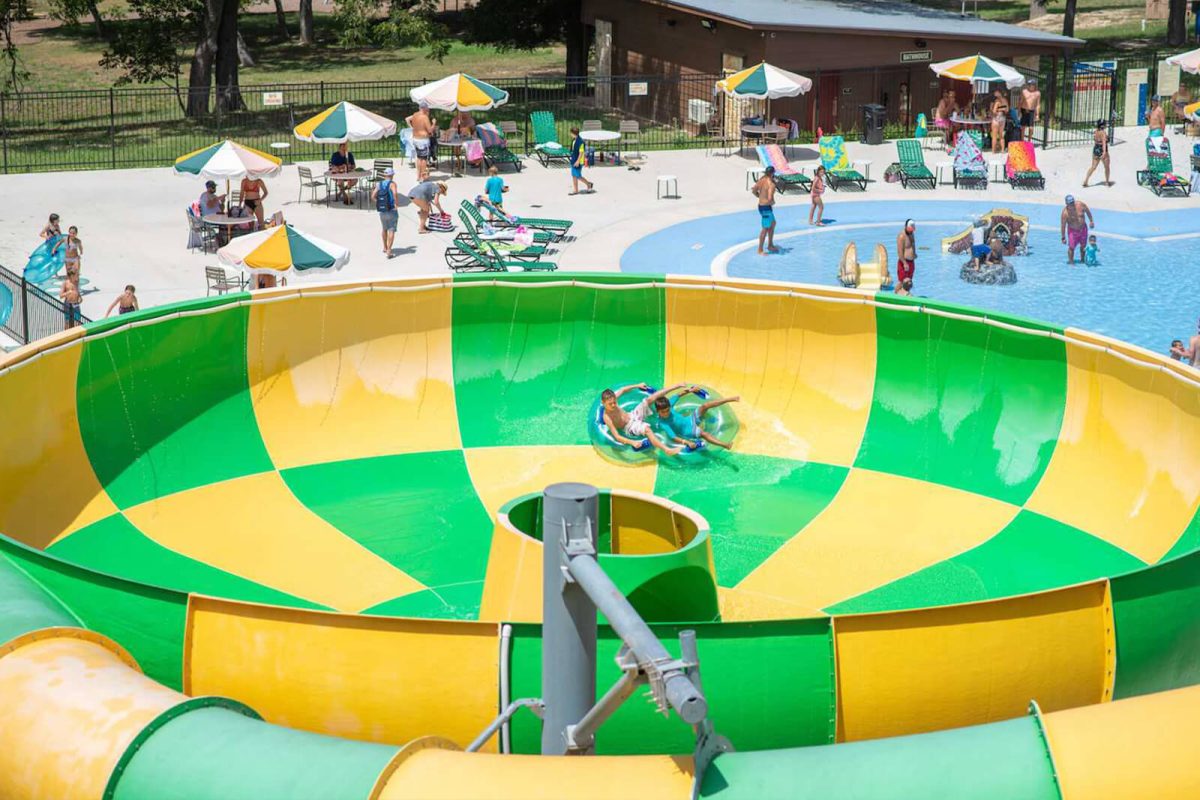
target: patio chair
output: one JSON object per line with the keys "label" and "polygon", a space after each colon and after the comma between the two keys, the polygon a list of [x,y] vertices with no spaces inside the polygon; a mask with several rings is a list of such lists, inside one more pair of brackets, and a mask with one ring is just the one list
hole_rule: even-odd
{"label": "patio chair", "polygon": [[1045,190],[1045,179],[1037,166],[1035,150],[1032,142],[1020,141],[1009,143],[1005,167],[1006,178],[1012,188],[1017,189]]}
{"label": "patio chair", "polygon": [[300,189],[298,200],[302,199],[306,189],[310,190],[311,194],[311,202],[316,202],[318,199],[317,192],[318,188],[328,194],[328,190],[325,181],[314,179],[313,175],[310,168],[302,166],[298,166],[298,170]]}
{"label": "patio chair", "polygon": [[521,141],[521,146],[523,150],[528,150],[528,142],[526,138],[526,134],[519,128],[515,120],[500,120],[498,124],[501,132],[507,141],[518,139]]}
{"label": "patio chair", "polygon": [[[506,229],[523,225],[535,231],[535,241],[549,241],[562,239],[569,231],[573,224],[573,221],[547,218],[537,218],[521,217],[510,215],[502,215],[497,212],[493,212],[496,219],[488,224],[498,229]],[[462,208],[471,216],[477,226],[481,227],[484,223],[483,217],[479,208],[469,200],[464,199],[461,204]],[[479,198],[485,205],[489,205],[486,198]],[[545,233],[545,238],[539,235]]]}
{"label": "patio chair", "polygon": [[602,130],[602,121],[593,119],[591,120],[583,120],[580,129],[582,131],[597,131]]}
{"label": "patio chair", "polygon": [[913,138],[919,141],[924,149],[941,149],[945,147],[945,130],[936,127],[930,128],[925,114],[922,112],[917,114]]}
{"label": "patio chair", "polygon": [[503,132],[492,123],[481,123],[476,128],[476,133],[484,147],[484,160],[490,165],[512,164],[518,172],[522,169],[521,159],[508,148],[507,140]]}
{"label": "patio chair", "polygon": [[503,260],[524,261],[539,261],[546,252],[546,246],[536,244],[529,246],[521,245],[510,240],[483,239],[470,215],[461,208],[458,214],[464,228],[462,233],[458,234],[452,244],[445,249],[444,257],[449,268],[454,270],[479,268],[477,262],[460,245],[464,244],[480,253],[487,253]]}
{"label": "patio chair", "polygon": [[779,144],[756,145],[756,152],[763,167],[774,167],[774,181],[780,191],[786,191],[793,188],[798,188],[805,191],[811,190],[812,181],[810,177],[795,169],[786,159]]}
{"label": "patio chair", "polygon": [[218,246],[216,229],[206,225],[188,208],[186,213],[189,230],[188,249],[193,251],[198,250],[205,253],[216,252]]}
{"label": "patio chair", "polygon": [[935,176],[928,168],[925,163],[920,143],[917,139],[901,139],[896,141],[899,174],[902,186],[907,189],[911,183],[918,188],[923,186],[930,189],[936,189],[936,181]]}
{"label": "patio chair", "polygon": [[242,206],[242,197],[240,188],[236,189],[232,189],[230,192],[227,203],[227,208],[231,209]]}
{"label": "patio chair", "polygon": [[856,187],[861,191],[865,191],[867,180],[865,176],[853,168],[846,151],[843,137],[839,135],[821,136],[819,146],[821,163],[825,167],[830,187],[836,191],[843,187]]}
{"label": "patio chair", "polygon": [[640,148],[641,140],[640,123],[636,120],[620,120],[617,131],[621,134],[620,145],[623,152],[630,152],[631,146],[636,146],[636,152],[639,156],[642,155]]}
{"label": "patio chair", "polygon": [[221,267],[205,266],[205,274],[207,289],[206,296],[210,296],[215,291],[219,296],[231,291],[240,291],[245,287],[239,276],[230,276]]}
{"label": "patio chair", "polygon": [[495,272],[506,272],[512,269],[519,269],[525,271],[553,271],[557,269],[557,264],[548,261],[512,259],[499,254],[489,247],[482,250],[477,248],[474,244],[461,242],[456,245],[464,256],[464,261],[457,266],[451,267],[456,271],[473,270]]}
{"label": "patio chair", "polygon": [[1190,191],[1190,182],[1174,173],[1170,141],[1164,137],[1147,137],[1146,142],[1147,166],[1145,170],[1138,171],[1136,175],[1138,184],[1146,186],[1158,196],[1177,197],[1187,197]]}
{"label": "patio chair", "polygon": [[981,149],[973,136],[961,136],[957,138],[952,158],[953,184],[957,189],[961,186],[965,188],[977,188],[986,189],[988,181],[988,168]]}
{"label": "patio chair", "polygon": [[385,171],[388,169],[394,169],[394,161],[391,159],[375,159],[373,163],[371,182],[379,182],[385,179]]}
{"label": "patio chair", "polygon": [[570,151],[557,142],[557,132],[555,119],[552,113],[544,111],[535,111],[530,116],[530,120],[533,130],[535,142],[533,152],[543,166],[548,166],[551,162],[560,161],[568,163],[570,159]]}

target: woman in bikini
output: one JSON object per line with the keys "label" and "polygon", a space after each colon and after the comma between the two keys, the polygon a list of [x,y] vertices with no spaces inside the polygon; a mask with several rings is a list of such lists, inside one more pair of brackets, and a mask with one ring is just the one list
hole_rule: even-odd
{"label": "woman in bikini", "polygon": [[257,220],[258,228],[264,227],[264,213],[263,201],[268,195],[268,191],[264,182],[259,178],[251,178],[247,176],[241,180],[241,192],[243,205],[253,213]]}
{"label": "woman in bikini", "polygon": [[120,315],[131,313],[140,309],[140,305],[136,296],[136,289],[134,285],[127,285],[124,290],[113,302],[109,307],[105,315],[106,318],[110,316],[115,307]]}
{"label": "woman in bikini", "polygon": [[1109,142],[1104,119],[1096,122],[1096,128],[1093,135],[1094,140],[1092,154],[1093,158],[1091,166],[1084,179],[1083,186],[1088,187],[1090,178],[1099,164],[1103,163],[1105,179],[1104,184],[1111,187],[1110,174],[1110,163]]}
{"label": "woman in bikini", "polygon": [[64,260],[64,266],[66,274],[69,279],[79,283],[81,260],[83,249],[82,243],[78,236],[78,230],[76,226],[70,226],[66,237],[60,240],[58,244],[52,249],[53,254],[61,247],[65,247]]}
{"label": "woman in bikini", "polygon": [[1006,123],[1008,118],[1010,106],[1008,99],[1002,89],[996,89],[991,107],[991,128],[992,152],[996,154],[1002,153],[1004,148],[1004,138]]}

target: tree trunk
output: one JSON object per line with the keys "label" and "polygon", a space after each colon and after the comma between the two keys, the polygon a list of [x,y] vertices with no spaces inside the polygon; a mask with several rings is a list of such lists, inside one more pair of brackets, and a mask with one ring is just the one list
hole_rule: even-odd
{"label": "tree trunk", "polygon": [[237,34],[237,50],[238,62],[240,67],[251,67],[255,66],[255,61],[246,44],[242,35],[239,30]]}
{"label": "tree trunk", "polygon": [[275,0],[274,4],[277,24],[278,34],[282,40],[287,41],[290,37],[286,22],[286,18],[283,5],[282,0]]}
{"label": "tree trunk", "polygon": [[1169,46],[1178,47],[1187,43],[1187,0],[1170,0],[1167,33],[1167,42]]}
{"label": "tree trunk", "polygon": [[1066,0],[1063,22],[1063,35],[1069,37],[1074,37],[1075,20],[1077,5],[1077,0]]}
{"label": "tree trunk", "polygon": [[313,5],[312,0],[300,0],[299,5],[299,40],[302,45],[308,46],[314,44],[314,34]]}
{"label": "tree trunk", "polygon": [[564,16],[564,36],[566,48],[566,74],[571,77],[586,77],[588,73],[588,63],[589,43],[587,39],[587,29],[582,20],[582,4],[579,0],[575,0],[567,4]]}
{"label": "tree trunk", "polygon": [[239,62],[238,47],[238,0],[222,0],[217,34],[216,69],[217,103],[221,111],[236,111],[245,107],[241,97],[238,73]]}
{"label": "tree trunk", "polygon": [[94,0],[89,0],[88,5],[88,9],[92,18],[96,32],[97,37],[102,39],[106,38],[106,31],[104,22],[97,4]]}
{"label": "tree trunk", "polygon": [[206,5],[204,37],[198,42],[194,51],[189,72],[187,108],[186,115],[190,118],[205,117],[209,112],[209,105],[214,59],[216,51],[216,21],[213,15],[214,0],[207,0]]}
{"label": "tree trunk", "polygon": [[1031,20],[1036,19],[1046,14],[1048,10],[1046,6],[1046,0],[1030,0],[1030,6],[1029,19]]}

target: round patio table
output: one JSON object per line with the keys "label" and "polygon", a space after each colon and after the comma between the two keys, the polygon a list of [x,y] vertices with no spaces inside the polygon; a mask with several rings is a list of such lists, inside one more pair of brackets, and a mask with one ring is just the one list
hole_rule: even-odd
{"label": "round patio table", "polygon": [[[594,144],[601,153],[605,151],[615,152],[620,153],[619,142],[621,135],[619,132],[606,130],[589,130],[580,132],[580,137],[586,142]],[[610,147],[605,145],[616,142],[618,143],[616,147]]]}
{"label": "round patio table", "polygon": [[202,224],[225,229],[225,241],[227,242],[233,238],[233,232],[234,228],[242,225],[249,225],[252,231],[257,222],[256,218],[252,215],[246,216],[233,216],[222,213],[220,214],[212,214],[201,217]]}
{"label": "round patio table", "polygon": [[774,125],[742,125],[740,129],[739,156],[745,148],[746,141],[756,139],[760,140],[770,137],[777,137],[787,131],[782,126]]}
{"label": "round patio table", "polygon": [[[328,169],[323,176],[326,180],[336,183],[356,184],[363,179],[372,176],[371,171],[360,169],[344,172],[334,172]],[[327,192],[326,196],[327,206],[330,204],[331,193]],[[361,208],[361,201],[356,192],[356,202]],[[352,186],[346,186],[347,192]]]}

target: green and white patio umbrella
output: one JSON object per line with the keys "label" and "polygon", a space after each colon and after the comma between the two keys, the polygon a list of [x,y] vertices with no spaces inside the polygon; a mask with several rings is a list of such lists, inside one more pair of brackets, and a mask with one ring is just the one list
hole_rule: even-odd
{"label": "green and white patio umbrella", "polygon": [[347,101],[343,101],[296,125],[293,132],[296,138],[304,141],[320,143],[339,144],[344,142],[376,140],[395,135],[397,128],[396,122],[375,114]]}
{"label": "green and white patio umbrella", "polygon": [[1184,71],[1192,74],[1196,74],[1200,73],[1200,49],[1194,50],[1172,56],[1166,59],[1166,63],[1178,66]]}
{"label": "green and white patio umbrella", "polygon": [[441,79],[410,90],[410,98],[418,104],[423,103],[432,108],[444,110],[487,110],[506,103],[509,98],[508,92],[464,73],[456,73]]}
{"label": "green and white patio umbrella", "polygon": [[350,251],[346,248],[297,230],[289,224],[235,238],[217,252],[218,262],[251,274],[267,274],[279,277],[290,276],[301,276],[334,272],[341,269],[349,261]]}
{"label": "green and white patio umbrella", "polygon": [[812,87],[812,80],[804,76],[784,70],[764,62],[742,70],[721,80],[716,83],[717,88],[732,97],[760,99],[775,99],[798,96],[809,91]]}
{"label": "green and white patio umbrella", "polygon": [[243,177],[260,178],[276,177],[280,172],[282,163],[279,158],[229,140],[225,140],[179,157],[174,164],[176,174],[226,181]]}
{"label": "green and white patio umbrella", "polygon": [[1025,77],[1015,69],[982,55],[975,55],[931,64],[930,69],[939,76],[956,80],[990,84],[1003,82],[1008,88],[1019,88],[1025,84]]}

